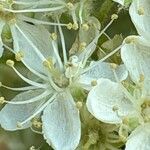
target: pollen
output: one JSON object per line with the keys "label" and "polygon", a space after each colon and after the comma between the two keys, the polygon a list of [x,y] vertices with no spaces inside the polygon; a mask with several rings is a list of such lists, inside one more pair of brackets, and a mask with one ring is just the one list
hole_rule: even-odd
{"label": "pollen", "polygon": [[17,128],[22,128],[22,124],[19,122],[17,122]]}
{"label": "pollen", "polygon": [[52,59],[48,59],[44,61],[43,60],[43,65],[48,68],[51,69],[53,68],[53,63]]}
{"label": "pollen", "polygon": [[135,43],[135,42],[137,38],[134,36],[127,36],[129,37],[125,38],[125,43],[128,44]]}
{"label": "pollen", "polygon": [[51,36],[52,40],[57,40],[57,33],[51,33]]}
{"label": "pollen", "polygon": [[0,97],[0,104],[4,104],[5,102],[5,98],[4,97]]}
{"label": "pollen", "polygon": [[37,128],[41,128],[42,126],[42,122],[38,121],[37,117],[36,119],[35,117],[32,122],[32,125]]}
{"label": "pollen", "polygon": [[137,11],[140,16],[144,15],[144,8],[143,7],[139,7],[139,9]]}
{"label": "pollen", "polygon": [[24,56],[23,52],[19,51],[19,52],[15,54],[15,57],[16,61],[21,61]]}
{"label": "pollen", "polygon": [[13,67],[14,65],[14,61],[12,60],[7,60],[6,63],[8,66]]}
{"label": "pollen", "polygon": [[83,105],[83,103],[79,101],[76,103],[76,107],[79,109],[81,109]]}
{"label": "pollen", "polygon": [[110,65],[113,70],[114,68],[114,70],[118,67],[117,64],[113,63],[110,64]]}
{"label": "pollen", "polygon": [[68,30],[71,30],[73,28],[73,24],[72,23],[68,23],[66,26]]}
{"label": "pollen", "polygon": [[91,85],[94,86],[98,85],[97,84],[97,82],[98,81],[95,80],[91,81]]}
{"label": "pollen", "polygon": [[79,50],[81,50],[81,51],[85,49],[87,44],[85,43],[87,42],[81,42],[79,46]]}
{"label": "pollen", "polygon": [[68,4],[67,2],[67,8],[71,10],[75,7],[74,6],[73,3],[69,2]]}
{"label": "pollen", "polygon": [[87,23],[83,23],[85,24],[82,24],[82,28],[84,31],[88,31],[89,29],[89,25]]}
{"label": "pollen", "polygon": [[143,74],[140,74],[140,78],[139,81],[140,83],[144,81],[145,78]]}
{"label": "pollen", "polygon": [[79,27],[77,23],[74,23],[72,27],[74,30],[78,30]]}
{"label": "pollen", "polygon": [[118,15],[117,14],[113,14],[111,17],[112,20],[114,20],[118,19]]}

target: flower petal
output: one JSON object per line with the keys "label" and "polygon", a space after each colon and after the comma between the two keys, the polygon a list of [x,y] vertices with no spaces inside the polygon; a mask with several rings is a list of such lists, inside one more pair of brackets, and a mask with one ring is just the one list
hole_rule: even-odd
{"label": "flower petal", "polygon": [[121,89],[119,84],[107,79],[100,79],[99,82],[99,84],[92,89],[89,93],[88,97],[87,98],[87,107],[90,113],[98,119],[106,123],[121,123],[122,117],[123,116],[125,116],[132,112],[132,106],[129,100],[125,98],[125,96]]}
{"label": "flower petal", "polygon": [[124,3],[125,0],[113,0],[113,1],[118,3],[122,5],[124,5],[125,1]]}
{"label": "flower petal", "polygon": [[150,16],[149,18],[150,10],[150,1],[148,0],[134,0],[131,5],[129,11],[131,18],[139,34],[145,38],[149,41],[150,37],[150,27],[149,29],[150,23]]}
{"label": "flower petal", "polygon": [[17,26],[11,26],[11,31],[13,36],[14,42],[14,51],[16,52],[20,51],[23,52],[24,56],[23,59],[25,63],[35,70],[43,73],[44,72],[43,63],[42,57],[44,59],[52,58],[50,57],[54,58],[52,44],[51,46],[50,35],[49,33],[44,27],[40,26],[32,25],[24,22],[20,22],[16,25],[20,28],[21,32],[15,27]]}
{"label": "flower petal", "polygon": [[[84,88],[88,90],[89,89],[91,89],[91,83],[93,80],[97,80],[101,78],[111,79],[109,80],[114,81],[116,81],[114,74],[113,69],[110,63],[107,63],[104,62],[100,63],[92,68],[92,64],[90,70],[86,72],[82,75],[81,76],[79,81],[80,83],[83,87]],[[126,69],[124,65],[120,65],[119,67],[118,65],[115,71],[119,80],[122,81],[126,79],[128,75],[128,71]]]}
{"label": "flower petal", "polygon": [[[4,128],[6,130],[12,130],[10,131],[18,130],[17,125],[18,122],[21,122],[25,120],[30,116],[43,104],[45,100],[43,99],[36,102],[28,104],[22,104],[18,105],[12,104],[6,104],[2,110],[0,112],[0,123],[3,129]],[[14,101],[23,101],[28,100],[36,96],[40,95],[43,91],[44,90],[29,90],[31,91],[23,92],[19,94],[11,100]],[[21,129],[27,128],[31,125],[29,121],[28,123],[25,124]]]}
{"label": "flower petal", "polygon": [[121,50],[121,57],[123,61],[126,66],[126,67],[130,74],[133,81],[137,83],[141,80],[141,75],[144,76],[145,80],[147,78],[149,78],[150,74],[150,46],[147,45],[143,39],[139,36],[131,36],[126,38],[133,38],[134,41],[130,43],[124,45]]}
{"label": "flower petal", "polygon": [[148,123],[145,124],[138,127],[132,132],[127,141],[125,150],[150,150],[150,124]]}
{"label": "flower petal", "polygon": [[51,145],[54,149],[59,150],[72,150],[76,148],[79,143],[81,131],[81,126],[79,117],[79,113],[76,107],[72,97],[69,92],[65,91],[65,92],[58,94],[58,95],[53,103],[49,104],[45,110],[44,109],[44,113],[42,117],[43,126],[43,130],[44,136],[47,141],[47,143]]}

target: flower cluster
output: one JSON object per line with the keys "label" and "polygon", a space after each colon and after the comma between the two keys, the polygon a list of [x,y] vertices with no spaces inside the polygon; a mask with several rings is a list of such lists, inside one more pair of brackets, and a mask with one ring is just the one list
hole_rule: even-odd
{"label": "flower cluster", "polygon": [[[25,82],[24,86],[20,87],[11,87],[7,85],[2,81],[0,83],[0,88],[10,91],[16,91],[18,94],[14,96],[10,101],[5,94],[0,97],[0,104],[3,106],[0,112],[0,125],[5,130],[12,131],[21,130],[29,128],[34,132],[38,134],[42,134],[47,143],[55,150],[72,150],[76,149],[81,150],[120,150],[125,146],[125,150],[136,150],[134,149],[146,150],[150,150],[150,92],[149,88],[150,82],[150,63],[149,26],[149,22],[150,4],[149,0],[133,0],[133,2],[129,0],[113,0],[119,3],[119,7],[125,9],[129,8],[131,19],[136,28],[139,35],[132,35],[125,38],[123,42],[108,53],[101,49],[105,56],[95,61],[91,59],[92,54],[96,51],[100,40],[103,36],[107,37],[109,42],[112,41],[106,33],[106,31],[119,16],[113,13],[110,18],[110,22],[103,28],[98,19],[92,15],[91,11],[93,3],[86,0],[27,0],[0,0],[0,56],[2,60],[6,51],[10,51],[14,56],[6,60],[6,64],[19,78]],[[109,60],[115,54],[121,51],[121,63],[115,63]],[[27,74],[17,68],[18,63],[22,65],[23,70],[27,70]],[[33,145],[30,149],[36,149]]]}

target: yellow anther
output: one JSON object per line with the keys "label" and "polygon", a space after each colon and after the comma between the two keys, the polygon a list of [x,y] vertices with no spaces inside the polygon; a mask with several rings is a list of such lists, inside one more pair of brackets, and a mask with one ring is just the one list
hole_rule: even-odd
{"label": "yellow anther", "polygon": [[41,128],[42,126],[42,122],[41,122],[36,119],[35,118],[32,122],[32,125],[37,128]]}
{"label": "yellow anther", "polygon": [[6,63],[8,66],[13,67],[14,65],[14,61],[12,60],[7,60]]}
{"label": "yellow anther", "polygon": [[118,106],[113,106],[112,109],[114,112],[118,111],[119,110]]}
{"label": "yellow anther", "polygon": [[129,120],[126,116],[122,121],[123,124],[128,125],[129,124]]}
{"label": "yellow anther", "polygon": [[113,63],[110,64],[111,68],[115,70],[118,66],[117,64]]}
{"label": "yellow anther", "polygon": [[136,43],[134,42],[138,39],[137,38],[136,36],[127,36],[129,37],[125,38],[125,43],[127,44]]}
{"label": "yellow anther", "polygon": [[0,104],[4,104],[5,102],[5,98],[4,97],[0,97]]}
{"label": "yellow anther", "polygon": [[98,81],[95,80],[91,81],[91,85],[94,86],[98,85],[97,84],[97,82]]}
{"label": "yellow anther", "polygon": [[51,36],[52,40],[57,40],[57,33],[51,33]]}
{"label": "yellow anther", "polygon": [[72,27],[74,30],[77,30],[79,27],[77,23],[74,23]]}
{"label": "yellow anther", "polygon": [[143,82],[144,80],[145,79],[143,74],[140,74],[140,77],[139,82]]}
{"label": "yellow anther", "polygon": [[76,107],[79,109],[81,109],[83,105],[83,103],[79,101],[76,103]]}
{"label": "yellow anther", "polygon": [[73,24],[71,23],[69,23],[66,25],[67,29],[71,30],[73,28]]}
{"label": "yellow anther", "polygon": [[83,23],[85,24],[82,24],[82,28],[84,31],[88,31],[89,29],[89,25],[87,23]]}
{"label": "yellow anther", "polygon": [[0,82],[0,87],[2,87],[2,82]]}
{"label": "yellow anther", "polygon": [[112,20],[114,20],[118,19],[118,15],[117,14],[113,14],[111,17]]}
{"label": "yellow anther", "polygon": [[137,11],[139,15],[144,15],[144,8],[143,7],[139,7],[138,11]]}
{"label": "yellow anther", "polygon": [[79,50],[84,50],[85,49],[87,44],[85,43],[87,42],[81,42],[79,46]]}
{"label": "yellow anther", "polygon": [[15,56],[16,61],[21,61],[24,56],[23,52],[19,51],[21,52],[16,53]]}
{"label": "yellow anther", "polygon": [[36,150],[35,146],[31,146],[29,150]]}
{"label": "yellow anther", "polygon": [[53,61],[50,59],[48,60],[43,61],[43,65],[48,68],[51,69],[53,68]]}
{"label": "yellow anther", "polygon": [[19,122],[17,122],[17,128],[22,128],[22,124]]}
{"label": "yellow anther", "polygon": [[67,2],[67,8],[71,10],[75,7],[74,6],[73,3],[69,2],[68,4]]}

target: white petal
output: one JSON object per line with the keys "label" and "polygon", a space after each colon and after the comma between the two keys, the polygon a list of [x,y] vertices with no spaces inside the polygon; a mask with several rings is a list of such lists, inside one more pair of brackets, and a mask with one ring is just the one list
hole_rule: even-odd
{"label": "white petal", "polygon": [[[99,82],[99,84],[92,89],[89,93],[88,97],[87,98],[87,107],[90,113],[98,119],[104,122],[109,123],[120,123],[122,119],[120,118],[123,116],[125,116],[132,112],[132,106],[128,99],[126,99],[118,83],[113,82],[107,79],[100,79]],[[114,109],[117,109],[115,112]]]}
{"label": "white petal", "polygon": [[4,48],[3,49],[3,44],[1,36],[3,28],[3,26],[6,24],[4,22],[0,21],[0,58],[2,56]]}
{"label": "white petal", "polygon": [[81,131],[80,119],[79,118],[79,113],[76,107],[72,97],[69,92],[66,91],[63,93],[58,94],[58,95],[53,103],[49,104],[45,110],[44,109],[44,113],[42,117],[43,126],[43,130],[44,136],[47,141],[47,143],[57,150],[72,150],[76,148],[79,143]]}
{"label": "white petal", "polygon": [[[6,104],[2,110],[0,112],[0,123],[3,129],[4,128],[6,130],[12,130],[10,131],[17,130],[18,130],[17,126],[17,122],[21,122],[25,120],[35,112],[41,105],[45,100],[43,99],[41,100],[33,103],[27,104],[18,105],[10,104]],[[14,101],[23,101],[28,100],[36,96],[40,95],[43,91],[44,90],[33,90],[31,91],[23,92],[19,94],[11,100]],[[21,129],[28,128],[30,126],[30,122],[26,123]]]}
{"label": "white petal", "polygon": [[145,124],[138,127],[132,132],[127,141],[125,150],[150,150],[150,124],[148,123]]}
{"label": "white petal", "polygon": [[[131,5],[129,10],[131,18],[139,34],[145,38],[149,41],[150,37],[150,30],[149,25],[150,27],[150,16],[149,18],[150,10],[150,1],[148,0],[133,0],[132,4]],[[144,13],[140,15],[139,14],[139,13]]]}
{"label": "white petal", "polygon": [[[86,72],[82,75],[81,76],[79,81],[80,83],[83,87],[83,88],[87,89],[87,90],[91,88],[91,81],[101,79],[99,78],[104,78],[109,79],[113,81],[116,81],[112,67],[110,63],[107,63],[104,62],[100,63],[92,68],[88,71]],[[119,80],[122,81],[126,79],[128,75],[128,71],[126,69],[124,65],[120,65],[119,67],[118,65],[115,71]],[[94,65],[96,62],[93,64]]]}
{"label": "white petal", "polygon": [[[150,74],[150,48],[141,37],[137,36],[132,36],[131,38],[134,38],[134,42],[129,43],[124,45],[121,50],[121,57],[129,72],[133,81],[137,83],[138,82],[139,82],[141,75],[144,75],[144,79],[149,78]],[[129,38],[131,37],[127,37]]]}
{"label": "white petal", "polygon": [[122,5],[124,5],[124,1],[126,0],[112,0]]}
{"label": "white petal", "polygon": [[[11,26],[11,31],[13,36],[14,42],[14,48],[15,52],[21,51],[24,53],[24,57],[23,59],[26,64],[37,71],[44,72],[43,62],[43,61],[40,56],[41,55],[43,58],[47,59],[52,57],[53,59],[53,50],[50,39],[50,35],[49,33],[44,27],[40,26],[32,25],[27,23],[21,22],[17,23],[17,24],[21,31],[21,33],[15,26]],[[37,50],[38,52],[38,53],[36,52]],[[31,43],[28,42],[30,41]],[[31,44],[32,42],[32,46]],[[33,46],[34,44],[34,48]],[[38,54],[40,53],[40,55]]]}

